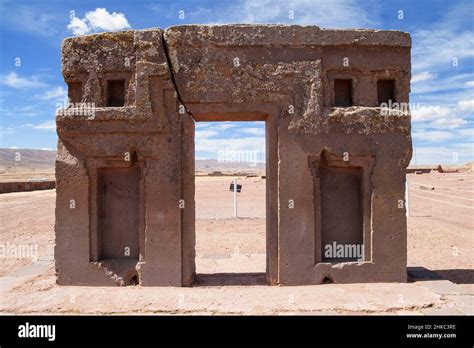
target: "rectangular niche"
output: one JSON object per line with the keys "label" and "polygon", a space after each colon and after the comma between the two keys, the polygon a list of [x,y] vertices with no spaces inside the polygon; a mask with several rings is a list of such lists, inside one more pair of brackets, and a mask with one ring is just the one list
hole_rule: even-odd
{"label": "rectangular niche", "polygon": [[112,107],[121,107],[125,105],[125,80],[108,80],[107,83],[107,106]]}
{"label": "rectangular niche", "polygon": [[140,167],[134,166],[123,168],[99,168],[97,174],[97,228],[98,256],[99,260],[108,259],[139,259],[139,209],[140,199],[139,195],[140,189]]}
{"label": "rectangular niche", "polygon": [[320,168],[320,183],[321,255],[322,262],[343,262],[358,261],[363,254],[364,250],[363,215],[362,168],[358,167],[343,167],[322,165]]}
{"label": "rectangular niche", "polygon": [[389,104],[390,99],[392,103],[395,103],[395,80],[391,79],[385,79],[383,80],[378,80],[377,83],[377,88],[378,104],[379,106],[383,103]]}
{"label": "rectangular niche", "polygon": [[334,79],[334,106],[339,107],[349,107],[353,105],[352,96],[352,79]]}

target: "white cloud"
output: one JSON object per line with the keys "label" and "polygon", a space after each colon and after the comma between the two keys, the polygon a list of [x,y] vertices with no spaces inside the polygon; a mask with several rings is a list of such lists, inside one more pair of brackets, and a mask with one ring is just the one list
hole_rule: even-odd
{"label": "white cloud", "polygon": [[265,129],[263,128],[258,128],[254,127],[256,128],[243,128],[239,130],[242,131],[242,132],[254,135],[262,135],[262,137],[265,133]]}
{"label": "white cloud", "polygon": [[462,100],[458,102],[458,106],[459,110],[463,111],[474,112],[474,99],[472,100]]}
{"label": "white cloud", "polygon": [[463,128],[465,129],[460,129],[456,131],[463,137],[470,138],[471,141],[474,140],[474,129],[472,128]]}
{"label": "white cloud", "polygon": [[115,13],[117,12],[110,13],[104,8],[97,8],[95,11],[87,12],[85,17],[89,22],[93,30],[103,30],[112,31],[130,28],[130,25],[127,20],[123,13]]}
{"label": "white cloud", "polygon": [[433,105],[429,106],[422,106],[417,108],[413,108],[411,112],[412,116],[412,121],[416,124],[421,124],[433,128],[437,128],[450,129],[457,128],[468,123],[467,119],[471,117],[463,111],[468,111],[468,108],[474,107],[466,101],[460,101],[457,107],[449,107]]}
{"label": "white cloud", "polygon": [[237,126],[235,123],[227,122],[222,122],[224,123],[220,123],[213,125],[215,124],[211,124],[209,128],[213,130],[225,130],[236,127]]}
{"label": "white cloud", "polygon": [[36,125],[33,125],[32,128],[49,131],[57,129],[56,128],[56,124],[54,120],[50,120],[52,121],[46,121]]}
{"label": "white cloud", "polygon": [[9,108],[9,109],[0,108],[0,111],[3,116],[10,116],[14,117],[21,116],[25,116],[30,117],[39,115],[41,112],[41,106],[37,105],[27,105],[25,106]]}
{"label": "white cloud", "polygon": [[201,140],[207,139],[214,136],[218,134],[218,132],[217,131],[207,130],[196,130],[195,135],[195,137],[196,141]]}
{"label": "white cloud", "polygon": [[216,153],[223,150],[228,151],[264,151],[265,147],[265,140],[261,137],[238,137],[240,138],[220,139],[208,139],[210,138],[196,140],[196,152],[207,152]]}
{"label": "white cloud", "polygon": [[245,0],[242,4],[232,5],[220,11],[212,11],[218,14],[218,18],[213,22],[211,14],[201,9],[194,15],[190,14],[192,19],[196,18],[202,20],[203,16],[210,20],[213,24],[232,23],[274,23],[285,24],[316,25],[325,28],[358,28],[375,26],[376,23],[368,20],[369,17],[362,7],[354,0],[335,0],[331,1],[323,0]]}
{"label": "white cloud", "polygon": [[[411,93],[411,101],[425,105],[431,105],[412,110],[415,131],[421,124],[422,127],[444,129],[455,129],[465,125],[472,120],[472,95],[472,89],[474,85],[474,74],[470,68],[471,63],[474,58],[474,40],[472,40],[472,12],[474,8],[474,2],[470,1],[456,2],[446,8],[441,17],[431,24],[430,28],[415,30],[412,35],[413,46],[412,51],[412,61],[413,75]],[[435,75],[434,79],[431,75]]]}
{"label": "white cloud", "polygon": [[446,164],[461,165],[473,160],[474,143],[467,143],[453,144],[446,146],[423,146],[415,148],[411,162],[412,165],[420,165],[424,164],[429,165]]}
{"label": "white cloud", "polygon": [[[466,145],[467,144],[473,141],[474,136],[474,132],[472,128],[468,126],[468,128],[455,128],[443,127],[443,129],[423,128],[417,130],[413,130],[412,135],[414,139],[422,142],[435,143],[448,141],[455,140],[459,142],[457,146],[461,146],[463,141]],[[468,122],[462,122],[462,124],[466,124]],[[473,153],[470,155],[474,155],[474,151]]]}
{"label": "white cloud", "polygon": [[264,159],[265,147],[264,127],[260,128],[255,126],[256,122],[198,122],[195,134],[195,144],[196,158],[218,159],[222,156],[233,156],[233,154],[238,154],[248,156],[252,158],[257,161]]}
{"label": "white cloud", "polygon": [[73,16],[71,19],[67,27],[74,35],[82,35],[93,32],[102,31],[114,31],[118,30],[129,29],[130,25],[124,14],[115,12],[110,13],[104,8],[97,8],[93,11],[88,11],[83,19]]}
{"label": "white cloud", "polygon": [[450,119],[446,118],[436,119],[431,125],[434,127],[445,128],[457,128],[461,126],[462,125],[467,124],[467,121],[461,118],[454,118]]}
{"label": "white cloud", "polygon": [[[442,93],[444,92],[436,93],[418,94],[415,96],[411,95],[410,98],[411,102],[415,103],[419,103],[421,105],[435,105],[451,107],[458,107],[458,101],[467,100],[472,99],[472,90],[464,89],[453,92]],[[425,82],[420,82],[421,85]]]}
{"label": "white cloud", "polygon": [[424,94],[437,92],[441,92],[445,94],[449,92],[453,92],[458,93],[459,90],[469,90],[469,79],[474,78],[474,73],[460,73],[454,72],[450,75],[445,73],[442,78],[420,81],[412,86],[412,94],[416,95],[419,94]]}
{"label": "white cloud", "polygon": [[40,81],[34,76],[30,77],[22,77],[18,76],[15,72],[10,72],[9,74],[0,76],[0,83],[12,88],[19,89],[26,89],[44,87],[47,85]]}
{"label": "white cloud", "polygon": [[222,138],[216,137],[220,133],[216,130],[210,130],[206,129],[196,130],[195,135],[195,147],[196,153],[200,153],[204,152],[208,154],[214,154],[210,157],[216,157],[219,151],[235,151],[239,152],[244,151],[264,151],[265,147],[265,141],[264,137],[246,137],[242,136],[231,138],[226,137]]}
{"label": "white cloud", "polygon": [[412,80],[411,78],[411,83],[418,83],[416,82],[431,80],[436,78],[436,74],[429,73],[428,71],[423,71],[423,72],[413,75]]}
{"label": "white cloud", "polygon": [[[469,64],[469,59],[474,58],[474,40],[472,40],[472,14],[474,10],[474,3],[471,1],[458,1],[449,6],[443,11],[443,15],[430,25],[427,29],[416,30],[412,35],[413,43],[412,53],[413,59],[413,69],[416,71],[422,71],[426,70],[433,71],[450,71],[454,74],[458,73],[457,69]],[[452,64],[457,61],[458,67]]]}
{"label": "white cloud", "polygon": [[441,118],[445,118],[451,115],[452,109],[448,107],[434,106],[422,106],[411,111],[413,121],[416,122],[435,120]]}
{"label": "white cloud", "polygon": [[370,16],[356,0],[243,0],[241,1],[225,1],[209,7],[199,7],[187,10],[177,5],[166,6],[153,4],[149,6],[150,10],[169,19],[175,19],[180,10],[184,10],[186,20],[205,24],[222,24],[239,23],[252,24],[261,23],[307,25],[315,25],[324,28],[356,28],[377,27],[378,23],[378,9],[373,5]]}
{"label": "white cloud", "polygon": [[206,128],[206,129],[210,127],[211,123],[209,122],[196,122],[195,124],[195,128],[198,129],[202,129]]}
{"label": "white cloud", "polygon": [[452,132],[446,131],[437,131],[431,130],[429,131],[425,130],[422,130],[418,131],[414,131],[412,134],[414,139],[416,139],[422,141],[435,142],[439,142],[455,138],[456,135]]}
{"label": "white cloud", "polygon": [[463,32],[455,31],[448,27],[440,27],[427,30],[422,30],[416,31],[413,35],[413,46],[412,50],[413,60],[413,68],[415,71],[426,70],[447,70],[451,69],[455,71],[456,67],[454,64],[457,60],[458,66],[466,62],[474,57],[474,42],[472,39],[472,32],[468,30]]}
{"label": "white cloud", "polygon": [[58,86],[44,92],[44,93],[39,96],[40,99],[45,100],[59,99],[64,100],[67,96],[67,90],[62,86]]}
{"label": "white cloud", "polygon": [[91,30],[85,19],[80,19],[76,17],[72,17],[67,27],[74,35],[83,35],[89,33]]}
{"label": "white cloud", "polygon": [[225,131],[225,130],[237,127],[239,125],[235,122],[225,121],[221,122],[197,122],[196,124],[196,128],[198,131],[202,129],[205,129],[209,131],[219,132],[220,131]]}

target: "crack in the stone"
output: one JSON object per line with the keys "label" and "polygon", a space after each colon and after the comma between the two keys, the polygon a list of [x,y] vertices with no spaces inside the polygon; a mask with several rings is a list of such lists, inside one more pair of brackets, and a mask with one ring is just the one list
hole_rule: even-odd
{"label": "crack in the stone", "polygon": [[187,113],[191,116],[195,123],[196,123],[196,119],[192,113],[183,101],[180,94],[176,80],[174,74],[173,67],[169,54],[168,43],[167,45],[166,39],[163,32],[161,36],[162,38],[163,45],[163,49],[167,62],[167,64],[169,68],[171,80],[177,95],[177,98],[180,103],[185,109]]}

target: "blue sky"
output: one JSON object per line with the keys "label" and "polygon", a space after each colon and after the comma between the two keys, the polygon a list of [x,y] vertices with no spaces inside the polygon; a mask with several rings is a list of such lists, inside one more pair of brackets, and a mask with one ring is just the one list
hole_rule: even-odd
{"label": "blue sky", "polygon": [[[0,1],[0,147],[35,148],[55,149],[57,138],[55,132],[54,115],[57,104],[64,100],[66,88],[60,73],[60,46],[63,38],[77,34],[132,28],[138,29],[194,23],[209,24],[238,23],[273,23],[313,25],[329,28],[367,28],[404,30],[411,33],[413,42],[412,55],[412,82],[411,103],[417,103],[418,107],[412,108],[413,136],[417,164],[436,163],[461,164],[474,159],[474,27],[474,1],[440,1],[310,0],[155,1]],[[246,123],[198,124],[196,134],[197,158],[216,158],[222,146],[235,150],[262,151],[264,124]]]}

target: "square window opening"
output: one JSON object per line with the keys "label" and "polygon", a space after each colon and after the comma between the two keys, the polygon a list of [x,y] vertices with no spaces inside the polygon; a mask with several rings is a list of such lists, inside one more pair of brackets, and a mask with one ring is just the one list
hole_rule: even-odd
{"label": "square window opening", "polygon": [[107,106],[112,107],[120,107],[124,106],[125,102],[125,80],[109,80],[107,83]]}
{"label": "square window opening", "polygon": [[377,88],[378,102],[379,106],[384,103],[390,104],[390,99],[393,104],[395,101],[395,80],[391,79],[387,80],[378,80],[377,83]]}
{"label": "square window opening", "polygon": [[334,82],[334,106],[339,107],[349,107],[353,105],[352,96],[352,79],[336,79]]}

